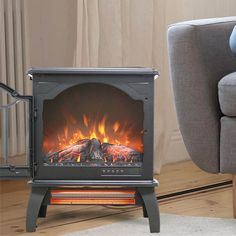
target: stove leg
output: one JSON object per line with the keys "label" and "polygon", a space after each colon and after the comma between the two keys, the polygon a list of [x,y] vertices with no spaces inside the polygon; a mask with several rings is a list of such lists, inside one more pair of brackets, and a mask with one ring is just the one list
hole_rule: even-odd
{"label": "stove leg", "polygon": [[145,205],[145,204],[142,205],[143,213],[143,217],[146,218],[148,217],[147,211]]}
{"label": "stove leg", "polygon": [[47,209],[47,205],[42,204],[39,211],[38,217],[45,218],[46,216]]}
{"label": "stove leg", "polygon": [[31,193],[28,204],[26,220],[26,231],[29,232],[34,232],[36,229],[36,223],[40,210],[42,203],[47,192],[48,188],[34,187],[32,187]]}
{"label": "stove leg", "polygon": [[149,220],[150,230],[151,233],[159,233],[160,231],[160,216],[159,209],[155,193],[154,188],[155,187],[139,187],[138,190],[143,200],[144,205],[146,209]]}

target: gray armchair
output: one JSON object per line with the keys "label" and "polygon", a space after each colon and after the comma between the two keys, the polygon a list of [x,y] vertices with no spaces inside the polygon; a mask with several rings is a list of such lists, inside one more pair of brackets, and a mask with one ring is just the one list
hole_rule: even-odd
{"label": "gray armchair", "polygon": [[[190,156],[197,166],[206,171],[212,173],[232,173],[236,182],[236,57],[233,56],[229,46],[229,41],[230,35],[236,23],[236,17],[227,17],[223,18],[207,19],[179,23],[172,25],[168,28],[168,43],[170,67],[172,83],[179,125],[183,138],[185,144]],[[234,214],[236,215],[236,188],[234,198],[235,210]]]}

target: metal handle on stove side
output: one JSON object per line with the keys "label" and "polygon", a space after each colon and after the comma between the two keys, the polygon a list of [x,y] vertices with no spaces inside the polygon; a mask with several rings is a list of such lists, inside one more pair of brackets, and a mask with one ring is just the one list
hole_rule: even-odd
{"label": "metal handle on stove side", "polygon": [[6,85],[2,83],[0,83],[0,88],[1,88],[8,92],[8,94],[9,92],[11,96],[16,98],[21,96],[19,94],[19,93],[13,89]]}
{"label": "metal handle on stove side", "polygon": [[29,100],[31,103],[32,99],[32,96],[28,95],[30,96],[26,95],[21,95],[15,90],[5,84],[4,84],[0,82],[0,90],[1,88],[6,91],[13,97],[19,100]]}

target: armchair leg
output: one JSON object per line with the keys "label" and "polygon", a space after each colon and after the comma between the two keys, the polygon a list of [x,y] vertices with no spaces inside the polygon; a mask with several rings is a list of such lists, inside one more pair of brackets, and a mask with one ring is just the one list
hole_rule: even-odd
{"label": "armchair leg", "polygon": [[236,174],[233,174],[233,209],[234,217],[236,220]]}

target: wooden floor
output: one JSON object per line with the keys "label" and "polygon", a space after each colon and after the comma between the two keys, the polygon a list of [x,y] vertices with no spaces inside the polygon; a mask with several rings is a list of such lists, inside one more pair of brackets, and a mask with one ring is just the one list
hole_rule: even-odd
{"label": "wooden floor", "polygon": [[[31,235],[60,235],[66,233],[73,232],[89,228],[133,218],[138,217],[142,215],[142,210],[137,207],[133,207],[91,206],[49,206],[47,217],[38,220],[38,230]],[[232,207],[232,188],[228,187],[221,189],[176,198],[166,201],[160,201],[160,209],[161,213],[167,213],[183,215],[218,217],[233,218]],[[30,235],[24,232],[25,224],[25,215],[29,191],[25,181],[17,181],[17,184],[12,183],[12,181],[2,181],[0,184],[0,235]],[[157,178],[161,184],[157,189],[158,196],[161,196],[169,193],[206,185],[232,179],[230,175],[214,175],[208,174],[200,170],[190,162],[180,162],[182,163],[172,164],[164,167],[161,174]]]}

